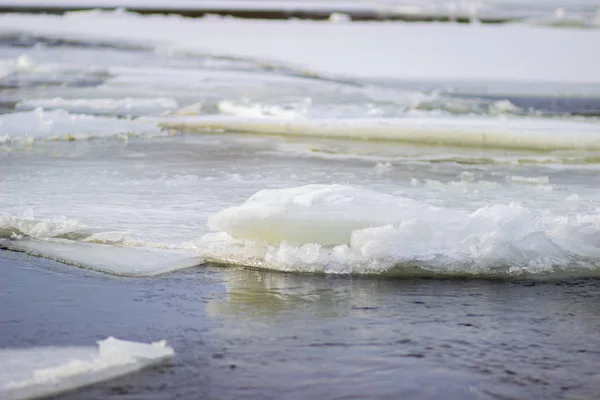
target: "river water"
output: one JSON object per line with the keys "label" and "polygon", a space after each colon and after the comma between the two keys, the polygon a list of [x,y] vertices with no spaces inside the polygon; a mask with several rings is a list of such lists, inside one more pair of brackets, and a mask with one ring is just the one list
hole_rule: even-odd
{"label": "river water", "polygon": [[[136,16],[121,11],[76,13],[60,16],[3,16],[0,25],[0,162],[0,256],[2,272],[1,357],[15,366],[44,346],[54,346],[59,355],[48,367],[77,360],[72,346],[89,346],[109,336],[144,343],[165,339],[176,353],[170,361],[63,395],[67,398],[307,398],[521,399],[540,398],[591,399],[600,395],[599,355],[600,343],[600,77],[593,66],[598,30],[524,23],[489,27],[480,25],[273,21],[244,21],[211,17],[199,20],[160,16]],[[34,377],[22,384],[0,382],[3,397],[19,398],[70,389],[82,374],[61,369],[42,373],[31,365],[16,372]],[[93,381],[107,379],[93,367],[83,372]],[[376,47],[360,40],[379,37]],[[119,370],[104,359],[103,370]],[[473,36],[489,44],[480,49]],[[445,36],[449,50],[438,43]],[[557,48],[542,46],[551,39]]]}

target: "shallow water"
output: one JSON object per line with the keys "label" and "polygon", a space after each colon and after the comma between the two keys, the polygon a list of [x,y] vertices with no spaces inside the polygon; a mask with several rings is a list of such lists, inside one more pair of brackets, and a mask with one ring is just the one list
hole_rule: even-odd
{"label": "shallow water", "polygon": [[[177,352],[172,362],[63,396],[67,398],[145,397],[270,398],[398,398],[467,399],[594,398],[600,395],[598,355],[600,247],[600,77],[594,68],[597,29],[533,27],[526,23],[495,26],[440,24],[273,22],[138,16],[120,12],[71,13],[65,16],[1,16],[0,37],[0,249],[2,280],[1,347],[35,349],[39,346],[88,346],[109,336],[148,343],[164,338]],[[412,56],[399,61],[403,44],[392,38],[411,36]],[[474,36],[491,41],[476,58]],[[569,58],[544,46],[546,41],[569,53]],[[285,35],[303,40],[293,50]],[[367,45],[371,58],[355,61]],[[343,38],[351,45],[330,52]],[[208,31],[215,40],[195,41]],[[368,46],[367,35],[378,38],[376,45]],[[56,377],[67,385],[72,376]],[[448,37],[447,48],[435,44]]]}

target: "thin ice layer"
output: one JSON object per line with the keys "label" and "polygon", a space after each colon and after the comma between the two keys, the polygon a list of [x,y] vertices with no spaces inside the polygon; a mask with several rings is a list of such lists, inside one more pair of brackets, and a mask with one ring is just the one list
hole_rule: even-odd
{"label": "thin ice layer", "polygon": [[78,221],[64,217],[41,220],[34,219],[34,214],[32,209],[28,209],[19,216],[15,216],[5,213],[0,213],[0,238],[7,237],[17,237],[21,235],[37,238],[45,238],[61,236],[68,234],[77,234],[85,229]]}
{"label": "thin ice layer", "polygon": [[92,138],[111,137],[125,134],[161,134],[160,130],[155,123],[137,120],[121,119],[106,117],[101,117],[83,114],[72,114],[65,110],[60,110],[47,111],[42,108],[37,108],[33,111],[19,112],[0,115],[0,142],[26,142],[38,140],[82,140]]}
{"label": "thin ice layer", "polygon": [[20,217],[0,212],[0,248],[27,253],[33,255],[47,258],[67,264],[119,276],[153,276],[199,265],[204,261],[194,253],[183,250],[173,250],[170,245],[145,241],[129,241],[125,233],[99,230],[84,226],[76,220],[63,217],[48,219],[34,219],[33,210],[28,209]]}
{"label": "thin ice layer", "polygon": [[145,247],[128,247],[90,243],[85,243],[61,239],[35,240],[26,238],[17,240],[0,240],[0,248],[27,253],[83,268],[120,276],[153,276],[199,265],[204,261],[194,253]]}
{"label": "thin ice layer", "polygon": [[99,347],[43,347],[24,349],[0,349],[0,398],[9,400],[24,399],[50,396],[131,373],[150,365],[156,364],[173,357],[174,351],[164,340],[148,344],[122,340],[110,337],[97,342]]}
{"label": "thin ice layer", "polygon": [[217,116],[213,117],[177,117],[160,119],[160,125],[166,128],[247,132],[255,133],[337,137],[363,139],[396,140],[409,142],[466,146],[532,149],[577,149],[596,150],[600,149],[600,124],[596,122],[530,118],[496,119],[472,116],[460,117],[422,117],[363,119],[309,119],[311,120],[276,118],[252,118]]}
{"label": "thin ice layer", "polygon": [[548,274],[558,271],[567,271],[582,275],[600,273],[600,212],[557,215],[547,210],[528,209],[517,203],[487,205],[472,211],[457,208],[435,207],[409,199],[343,185],[311,185],[297,188],[261,191],[240,206],[228,208],[209,219],[210,228],[224,232],[205,235],[197,244],[206,257],[214,261],[291,271],[338,273],[388,273],[397,271],[417,273],[483,275]]}
{"label": "thin ice layer", "polygon": [[[274,21],[223,19],[219,18],[188,19],[169,16],[141,16],[119,12],[70,13],[64,16],[20,15],[8,15],[0,17],[0,23],[4,30],[32,33],[66,39],[141,42],[183,51],[254,59],[273,65],[290,65],[299,70],[327,74],[365,78],[425,79],[432,80],[457,79],[497,81],[595,83],[600,82],[600,54],[596,49],[600,36],[600,30],[555,29],[525,26],[494,26],[442,24],[371,23],[340,23],[305,21]],[[212,40],[197,40],[204,37]]]}
{"label": "thin ice layer", "polygon": [[178,104],[174,99],[166,97],[144,98],[134,98],[130,97],[120,98],[73,99],[67,99],[58,97],[52,98],[28,99],[19,102],[16,106],[17,109],[36,109],[40,107],[43,109],[63,109],[72,112],[79,113],[128,114],[137,115],[157,113],[174,110],[178,108]]}

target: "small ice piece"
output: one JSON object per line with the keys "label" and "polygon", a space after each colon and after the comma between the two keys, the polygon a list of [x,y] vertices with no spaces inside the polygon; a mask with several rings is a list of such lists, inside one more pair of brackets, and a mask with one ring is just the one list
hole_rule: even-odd
{"label": "small ice piece", "polygon": [[492,102],[489,106],[489,112],[492,114],[518,113],[521,109],[508,100],[499,100]]}
{"label": "small ice piece", "polygon": [[507,176],[506,179],[509,182],[524,184],[542,185],[550,183],[549,182],[549,178],[546,176],[531,177],[519,176]]}
{"label": "small ice piece", "polygon": [[243,117],[262,118],[271,118],[276,117],[286,119],[291,119],[304,117],[311,102],[306,100],[295,102],[291,102],[284,104],[269,104],[258,102],[254,102],[247,99],[239,101],[225,100],[221,101],[217,104],[217,108],[222,115],[230,115]]}
{"label": "small ice piece", "polygon": [[391,163],[387,162],[379,162],[375,165],[375,169],[376,173],[378,176],[386,173],[390,171],[393,167]]}
{"label": "small ice piece", "polygon": [[121,376],[161,362],[173,357],[175,351],[163,340],[149,344],[122,340],[111,337],[97,342],[99,347],[42,347],[23,349],[0,349],[0,399],[24,399],[50,396]]}
{"label": "small ice piece", "polygon": [[197,102],[190,104],[176,110],[172,112],[173,115],[184,116],[196,115],[200,115],[201,112],[203,107],[203,103],[201,102]]}

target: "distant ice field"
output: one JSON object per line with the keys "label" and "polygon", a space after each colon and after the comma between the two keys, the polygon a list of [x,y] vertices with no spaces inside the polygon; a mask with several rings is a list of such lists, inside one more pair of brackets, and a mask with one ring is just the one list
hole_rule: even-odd
{"label": "distant ice field", "polygon": [[251,21],[212,17],[201,19],[95,11],[55,16],[33,15],[0,15],[0,159],[2,163],[0,231],[2,247],[120,276],[153,276],[209,262],[297,272],[415,276],[538,277],[596,276],[600,270],[600,86],[597,30],[511,24],[500,26],[312,21]]}
{"label": "distant ice field", "polygon": [[281,21],[241,20],[217,17],[194,19],[172,16],[140,16],[119,11],[93,11],[66,14],[62,16],[18,15],[5,14],[0,20],[3,34],[25,33],[71,41],[128,42],[147,47],[161,47],[182,52],[251,59],[275,66],[296,68],[311,74],[320,74],[358,78],[434,79],[505,80],[545,83],[598,83],[600,75],[596,67],[600,56],[593,50],[600,36],[600,30],[562,29],[524,25],[502,25],[498,26],[388,22],[384,23],[365,22],[337,23],[326,21]]}

